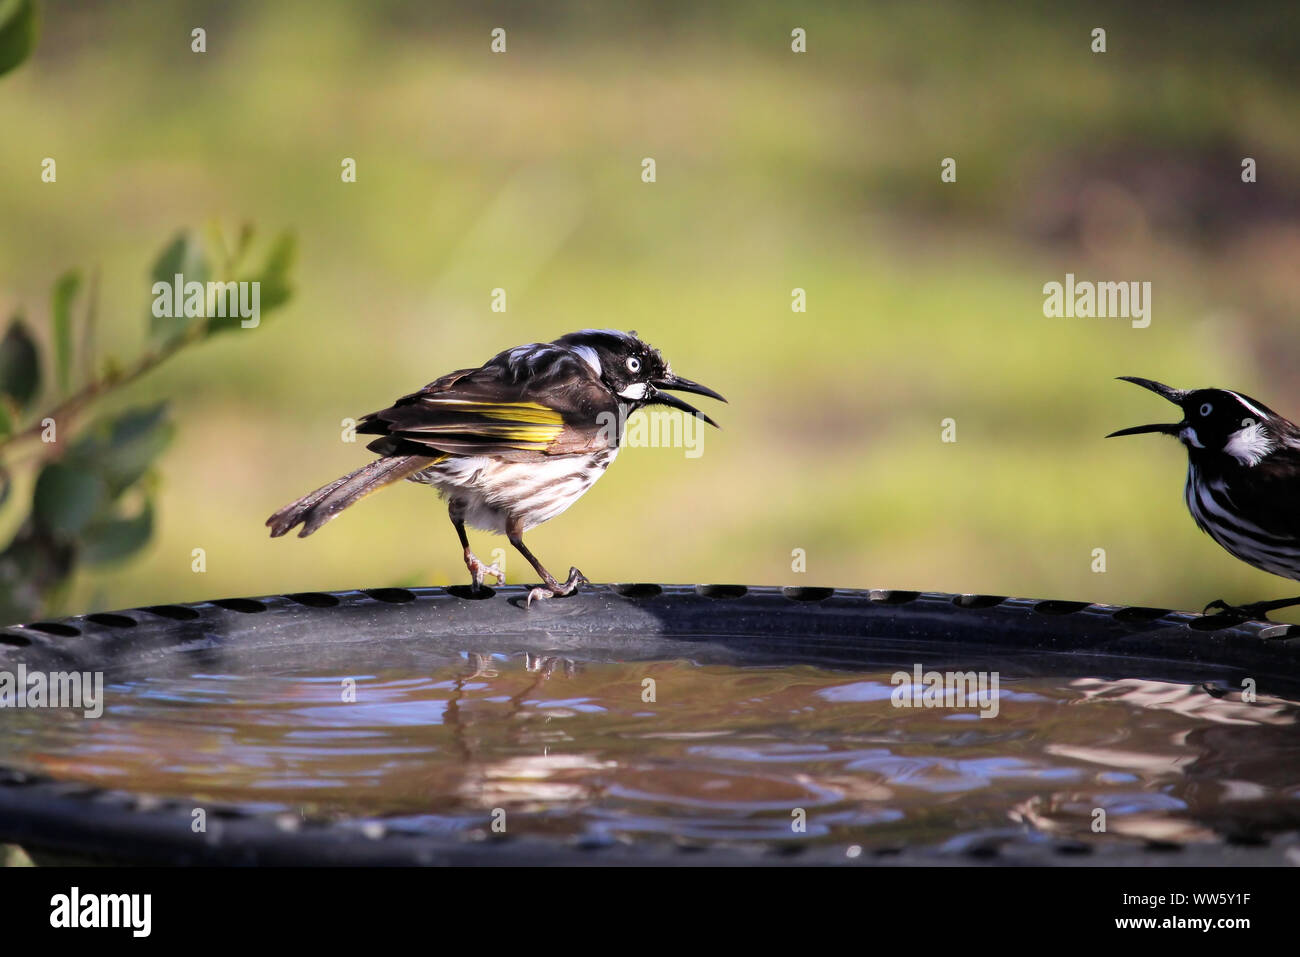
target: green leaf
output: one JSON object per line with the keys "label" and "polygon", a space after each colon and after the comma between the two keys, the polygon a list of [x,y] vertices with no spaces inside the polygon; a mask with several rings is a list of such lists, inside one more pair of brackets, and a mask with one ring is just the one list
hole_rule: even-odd
{"label": "green leaf", "polygon": [[7,468],[2,464],[0,464],[0,506],[2,506],[8,501],[12,486],[11,475]]}
{"label": "green leaf", "polygon": [[121,560],[138,551],[146,545],[152,536],[154,520],[153,502],[147,502],[138,516],[126,518],[115,518],[105,521],[92,523],[86,528],[82,537],[82,559],[89,564],[99,564]]}
{"label": "green leaf", "polygon": [[[151,306],[149,328],[151,340],[160,343],[166,343],[184,334],[197,323],[205,321],[199,317],[185,317],[184,312],[184,285],[194,281],[205,285],[209,277],[209,265],[199,243],[188,232],[180,232],[160,253],[151,270],[152,284],[164,283],[167,287],[165,291],[154,292],[151,287]],[[176,309],[173,288],[177,274],[181,276],[182,292],[179,316]]]}
{"label": "green leaf", "polygon": [[56,380],[61,391],[67,391],[72,361],[72,306],[81,284],[81,275],[75,270],[70,270],[62,275],[55,283],[52,299],[52,313],[55,356]]}
{"label": "green leaf", "polygon": [[4,338],[0,342],[0,395],[10,396],[20,409],[28,406],[36,397],[40,389],[41,373],[38,348],[20,317],[14,317]]}
{"label": "green leaf", "polygon": [[15,415],[15,411],[12,407],[11,402],[7,397],[0,396],[0,439],[6,438],[13,433],[14,429]]}
{"label": "green leaf", "polygon": [[[258,282],[258,316],[259,322],[265,319],[267,313],[274,311],[290,300],[293,291],[289,277],[296,260],[297,250],[296,237],[290,232],[285,232],[276,238],[260,270],[249,281]],[[214,318],[208,321],[208,335],[244,328],[240,317]]]}
{"label": "green leaf", "polygon": [[94,517],[103,503],[105,496],[104,482],[98,475],[75,464],[59,461],[46,464],[37,480],[33,501],[33,516],[40,528],[56,536],[75,537]]}
{"label": "green leaf", "polygon": [[290,274],[296,262],[297,254],[296,236],[291,232],[284,232],[276,239],[264,265],[259,279],[262,283],[261,300],[261,308],[269,312],[288,302],[292,295]]}
{"label": "green leaf", "polygon": [[243,222],[241,227],[231,261],[232,267],[237,268],[241,264],[249,249],[255,234],[255,228],[250,222]]}
{"label": "green leaf", "polygon": [[87,381],[94,377],[96,357],[96,337],[98,318],[99,268],[97,267],[91,272],[87,286],[84,313],[80,327],[80,341],[77,347],[78,359],[76,374],[80,381]]}
{"label": "green leaf", "polygon": [[129,409],[116,417],[100,419],[86,430],[76,441],[68,452],[67,461],[102,478],[109,499],[115,499],[147,473],[157,456],[167,447],[174,435],[174,426],[167,418],[166,402],[154,406]]}
{"label": "green leaf", "polygon": [[185,231],[180,231],[159,254],[151,269],[150,280],[171,283],[177,273],[185,273],[187,269],[194,269],[202,260],[202,255],[191,235]]}
{"label": "green leaf", "polygon": [[0,0],[0,76],[19,66],[30,54],[35,47],[37,35],[37,12],[34,0]]}

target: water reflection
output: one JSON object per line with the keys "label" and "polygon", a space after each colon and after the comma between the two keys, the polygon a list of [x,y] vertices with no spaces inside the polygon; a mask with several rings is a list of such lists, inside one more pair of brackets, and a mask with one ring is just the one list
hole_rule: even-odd
{"label": "water reflection", "polygon": [[505,810],[510,832],[609,840],[814,841],[874,846],[941,845],[997,829],[1098,841],[1253,839],[1300,827],[1300,736],[1295,702],[1262,695],[1252,703],[1228,685],[1002,672],[998,716],[984,721],[968,710],[896,708],[891,702],[893,668],[850,672],[807,667],[739,667],[683,661],[593,662],[563,656],[473,654],[427,661],[428,668],[367,669],[365,673],[174,673],[109,684],[104,718],[89,722],[61,712],[0,711],[0,763],[67,779],[220,805],[238,803],[300,815],[382,819],[398,829],[440,832],[490,828],[495,808]]}

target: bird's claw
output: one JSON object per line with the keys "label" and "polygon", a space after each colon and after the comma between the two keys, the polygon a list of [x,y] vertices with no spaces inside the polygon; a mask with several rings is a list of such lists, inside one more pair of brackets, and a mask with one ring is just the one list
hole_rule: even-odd
{"label": "bird's claw", "polygon": [[1262,604],[1232,605],[1221,599],[1208,603],[1202,611],[1202,615],[1210,615],[1212,609],[1216,609],[1215,616],[1220,617],[1224,616],[1252,620],[1268,621],[1267,616],[1268,609]]}
{"label": "bird's claw", "polygon": [[485,576],[490,575],[494,577],[498,585],[504,584],[505,580],[504,572],[496,562],[490,565],[485,564],[475,556],[471,554],[466,561],[467,566],[472,576],[472,589],[475,593],[481,590]]}
{"label": "bird's claw", "polygon": [[530,608],[533,600],[543,601],[555,597],[561,597],[571,595],[583,584],[588,584],[588,579],[575,567],[571,567],[568,578],[564,584],[554,583],[544,586],[533,587],[526,598],[526,608]]}
{"label": "bird's claw", "polygon": [[533,600],[537,600],[542,601],[556,596],[556,592],[544,587],[539,586],[531,589],[526,599],[526,608],[530,608]]}

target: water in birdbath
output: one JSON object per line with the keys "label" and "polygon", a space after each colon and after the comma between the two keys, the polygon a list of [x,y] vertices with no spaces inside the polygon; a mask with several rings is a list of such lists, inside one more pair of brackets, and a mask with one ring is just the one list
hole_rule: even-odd
{"label": "water in birdbath", "polygon": [[493,832],[601,842],[674,842],[781,845],[804,842],[843,847],[850,855],[921,846],[951,848],[991,830],[1093,841],[1196,842],[1293,829],[1300,823],[1300,781],[1294,775],[1300,705],[1276,697],[1243,702],[1240,688],[1172,681],[1000,670],[965,674],[954,698],[951,672],[889,667],[840,670],[809,666],[702,664],[686,660],[618,661],[524,654],[412,652],[398,666],[355,668],[265,665],[228,675],[179,655],[147,676],[107,677],[103,716],[90,721],[73,711],[0,709],[0,765],[100,787],[223,806],[361,823],[375,820],[414,833]]}

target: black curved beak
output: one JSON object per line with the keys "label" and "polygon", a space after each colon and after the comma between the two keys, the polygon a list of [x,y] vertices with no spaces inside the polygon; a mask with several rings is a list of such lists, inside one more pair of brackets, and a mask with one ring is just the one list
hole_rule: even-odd
{"label": "black curved beak", "polygon": [[688,379],[673,375],[652,382],[655,391],[645,400],[645,405],[662,405],[677,409],[697,417],[716,428],[720,428],[712,418],[700,410],[674,395],[669,394],[666,390],[682,391],[702,395],[725,402],[727,401],[722,395],[707,387]]}
{"label": "black curved beak", "polygon": [[[1155,381],[1138,377],[1121,376],[1119,380],[1131,382],[1157,394],[1180,407],[1183,400],[1188,393],[1184,390],[1179,390]],[[1174,424],[1154,424],[1138,426],[1119,430],[1105,437],[1113,437],[1136,434],[1153,433],[1172,435],[1177,436],[1185,424],[1181,422]]]}

